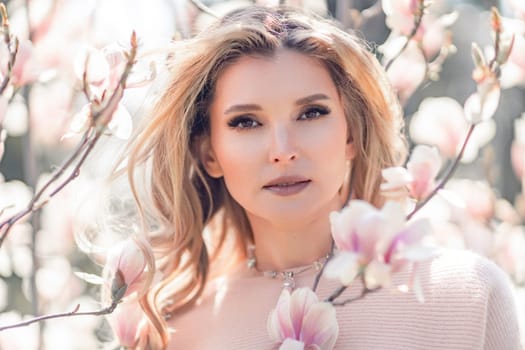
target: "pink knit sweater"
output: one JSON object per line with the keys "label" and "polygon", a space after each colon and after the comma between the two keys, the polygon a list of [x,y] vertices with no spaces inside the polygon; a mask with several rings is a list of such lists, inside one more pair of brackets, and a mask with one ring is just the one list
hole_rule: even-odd
{"label": "pink knit sweater", "polygon": [[[359,350],[364,349],[480,349],[511,350],[520,349],[517,319],[514,302],[506,275],[493,263],[474,254],[463,251],[446,251],[421,266],[419,270],[425,299],[425,303],[419,303],[413,294],[386,289],[369,294],[365,298],[336,309],[340,332],[335,349]],[[273,349],[275,345],[269,340],[266,325],[269,312],[275,306],[282,288],[282,281],[262,276],[244,267],[231,276],[210,282],[201,302],[185,314],[175,316],[172,321],[173,332],[169,349],[214,349]],[[322,279],[317,294],[323,299],[340,285],[336,282]],[[297,287],[312,285],[315,272],[311,270],[296,277]],[[344,292],[343,299],[358,294],[362,286],[357,282]],[[394,283],[401,284],[408,282],[409,274],[401,271],[394,276]]]}

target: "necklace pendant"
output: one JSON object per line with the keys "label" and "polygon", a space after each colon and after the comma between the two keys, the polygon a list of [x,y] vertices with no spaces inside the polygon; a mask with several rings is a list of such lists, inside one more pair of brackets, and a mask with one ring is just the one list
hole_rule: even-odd
{"label": "necklace pendant", "polygon": [[283,288],[293,291],[295,287],[294,273],[291,271],[286,271],[288,272],[284,272],[283,280]]}

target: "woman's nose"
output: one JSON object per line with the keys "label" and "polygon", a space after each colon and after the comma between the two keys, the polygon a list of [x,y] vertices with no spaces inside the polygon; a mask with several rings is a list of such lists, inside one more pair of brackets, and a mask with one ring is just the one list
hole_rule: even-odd
{"label": "woman's nose", "polygon": [[272,136],[271,145],[269,152],[269,159],[271,163],[286,163],[295,160],[297,157],[297,151],[293,136],[287,127],[283,126],[275,128],[272,132]]}

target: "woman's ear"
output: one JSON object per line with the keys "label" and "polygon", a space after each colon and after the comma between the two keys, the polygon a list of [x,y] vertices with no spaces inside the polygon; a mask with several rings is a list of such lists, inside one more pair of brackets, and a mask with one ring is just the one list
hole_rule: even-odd
{"label": "woman's ear", "polygon": [[347,141],[345,152],[346,156],[346,160],[348,160],[350,161],[354,159],[356,154],[355,153],[354,141],[351,139]]}
{"label": "woman's ear", "polygon": [[198,150],[199,154],[199,158],[209,176],[215,178],[219,178],[223,176],[223,172],[221,167],[217,159],[214,151],[212,147],[210,137],[208,136],[203,136],[199,141],[199,145]]}

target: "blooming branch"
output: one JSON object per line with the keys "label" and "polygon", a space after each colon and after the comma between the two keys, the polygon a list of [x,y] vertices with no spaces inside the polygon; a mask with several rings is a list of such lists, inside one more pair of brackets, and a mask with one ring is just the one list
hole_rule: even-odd
{"label": "blooming branch", "polygon": [[428,5],[426,4],[425,0],[411,0],[411,9],[413,12],[413,16],[414,24],[413,28],[409,34],[406,38],[405,42],[401,49],[389,60],[385,66],[385,70],[388,71],[394,61],[405,51],[408,46],[409,42],[415,37],[420,27],[423,18],[424,12]]}
{"label": "blooming branch", "polygon": [[[67,159],[61,167],[57,169],[51,177],[35,195],[27,207],[27,208],[12,216],[0,224],[0,247],[10,230],[16,222],[30,213],[38,210],[42,207],[55,195],[69,183],[79,175],[81,167],[99,139],[110,121],[122,97],[126,84],[127,79],[135,62],[137,51],[137,41],[135,32],[133,31],[130,42],[131,49],[126,55],[126,65],[115,89],[107,100],[99,101],[99,103],[92,103],[91,110],[90,126],[84,133],[80,142],[73,154]],[[51,191],[47,198],[41,199],[47,189],[60,178],[65,173],[67,168],[73,164],[75,165],[69,175]],[[79,160],[74,164],[77,159]]]}
{"label": "blooming branch", "polygon": [[514,40],[513,35],[506,41],[502,43],[502,35],[503,31],[501,23],[501,18],[496,8],[492,8],[491,13],[491,24],[494,35],[494,56],[488,64],[485,59],[478,46],[473,43],[472,50],[472,56],[475,66],[473,73],[473,78],[477,85],[477,92],[473,94],[466,100],[464,108],[466,116],[470,123],[468,131],[460,151],[444,177],[425,199],[417,203],[416,207],[408,214],[407,219],[411,218],[439,192],[451,178],[455,172],[464,153],[467,144],[476,126],[481,122],[487,120],[492,117],[495,112],[499,102],[500,94],[499,78],[500,66],[506,62],[511,52]]}

